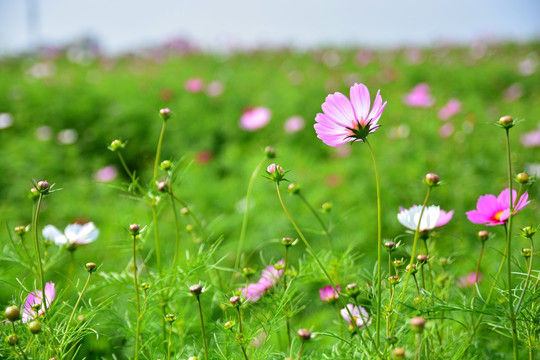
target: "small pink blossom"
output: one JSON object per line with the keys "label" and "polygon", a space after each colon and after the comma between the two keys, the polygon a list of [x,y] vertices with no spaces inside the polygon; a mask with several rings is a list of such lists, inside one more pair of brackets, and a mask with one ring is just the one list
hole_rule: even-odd
{"label": "small pink blossom", "polygon": [[478,281],[476,281],[476,272],[472,272],[468,274],[461,277],[457,280],[457,286],[462,288],[475,286],[476,282],[480,283],[482,281],[483,277],[482,273],[478,273]]}
{"label": "small pink blossom", "polygon": [[439,128],[438,133],[441,138],[447,138],[453,134],[455,129],[454,125],[453,124],[449,122],[444,124]]}
{"label": "small pink blossom", "polygon": [[[262,272],[261,277],[257,283],[250,283],[245,287],[240,289],[242,297],[246,298],[248,302],[254,302],[258,300],[269,290],[278,283],[280,279],[283,274],[283,269],[277,269],[272,265],[268,265]],[[276,264],[281,266],[284,264],[284,260],[281,260]]]}
{"label": "small pink blossom", "polygon": [[223,94],[225,88],[224,84],[220,81],[215,80],[209,83],[207,87],[206,92],[209,97],[217,97]]}
{"label": "small pink blossom", "polygon": [[343,94],[338,92],[328,95],[322,106],[323,113],[318,113],[315,119],[316,123],[314,126],[318,138],[328,145],[334,147],[342,145],[348,142],[357,141],[364,141],[369,134],[375,132],[379,127],[378,122],[387,103],[382,101],[380,94],[380,89],[377,93],[372,108],[371,104],[370,92],[364,84],[354,84],[350,89],[350,100]]}
{"label": "small pink blossom", "polygon": [[523,87],[521,84],[517,83],[510,85],[507,89],[505,89],[503,93],[503,97],[506,102],[512,102],[517,100],[522,97],[524,92]]}
{"label": "small pink blossom", "polygon": [[365,65],[364,66],[370,63],[373,57],[373,52],[370,50],[361,50],[357,52],[356,57],[357,62],[361,65]]}
{"label": "small pink blossom", "polygon": [[94,174],[94,178],[96,181],[103,182],[110,182],[114,180],[118,176],[118,172],[117,168],[113,165],[109,165],[100,169]]}
{"label": "small pink blossom", "polygon": [[412,89],[410,93],[406,94],[403,99],[403,102],[407,105],[411,107],[431,107],[435,101],[433,97],[430,93],[430,88],[428,84],[424,83],[420,83]]}
{"label": "small pink blossom", "polygon": [[359,328],[363,328],[365,326],[369,326],[372,320],[367,311],[363,307],[359,307],[352,304],[346,304],[352,316],[352,320],[348,311],[344,308],[339,311],[342,317],[348,324],[352,325],[354,320]]}
{"label": "small pink blossom", "polygon": [[201,92],[204,88],[204,83],[202,79],[198,78],[191,78],[187,80],[186,81],[184,85],[185,90],[191,93],[196,93]]}
{"label": "small pink blossom", "polygon": [[276,174],[276,170],[278,174],[284,174],[284,171],[282,167],[274,163],[272,164],[270,164],[267,168],[267,172],[270,174]]}
{"label": "small pink blossom", "polygon": [[461,109],[461,103],[458,99],[453,98],[448,101],[448,103],[441,108],[438,113],[438,117],[442,120],[446,120],[458,113]]}
{"label": "small pink blossom", "polygon": [[[469,220],[473,223],[480,224],[484,224],[488,226],[492,226],[505,224],[510,215],[510,193],[509,189],[504,189],[497,198],[491,194],[480,196],[477,202],[477,210],[472,210],[466,213]],[[512,200],[514,211],[514,215],[520,210],[530,203],[527,192],[523,193],[516,205],[517,192],[513,189],[512,194]]]}
{"label": "small pink blossom", "polygon": [[332,286],[328,285],[323,288],[319,289],[320,297],[321,301],[329,303],[333,303],[339,298],[339,294],[338,293],[342,291],[341,290],[339,286],[336,286],[338,292],[336,292]]}
{"label": "small pink blossom", "polygon": [[252,107],[245,109],[240,119],[239,126],[243,129],[249,131],[255,131],[260,129],[266,126],[269,122],[272,116],[271,112],[268,108],[264,107]]}
{"label": "small pink blossom", "polygon": [[41,290],[35,290],[28,294],[24,306],[22,310],[22,322],[25,323],[29,322],[44,314],[47,308],[48,309],[55,298],[56,293],[55,290],[55,284],[51,282],[45,283],[45,305],[43,302],[43,296]]}
{"label": "small pink blossom", "polygon": [[523,146],[528,148],[540,146],[540,129],[538,130],[534,130],[526,133],[521,136],[520,140]]}
{"label": "small pink blossom", "polygon": [[284,124],[284,128],[285,132],[290,133],[290,134],[295,133],[303,129],[305,125],[305,122],[303,117],[299,116],[292,116],[286,120]]}

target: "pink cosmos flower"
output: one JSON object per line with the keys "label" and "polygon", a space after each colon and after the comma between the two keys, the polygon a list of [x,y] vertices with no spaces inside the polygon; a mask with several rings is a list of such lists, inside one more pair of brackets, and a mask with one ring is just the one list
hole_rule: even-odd
{"label": "pink cosmos flower", "polygon": [[425,83],[421,83],[416,86],[412,89],[410,93],[406,94],[403,99],[403,102],[407,105],[411,107],[431,107],[434,103],[434,98],[430,93],[430,89],[429,85]]}
{"label": "pink cosmos flower", "polygon": [[338,291],[337,293],[332,286],[327,285],[323,289],[319,289],[320,297],[321,301],[329,303],[334,303],[339,297],[339,296],[338,292],[342,292],[339,286],[336,286],[336,287]]}
{"label": "pink cosmos flower", "polygon": [[201,92],[204,88],[204,83],[202,79],[198,78],[191,78],[187,80],[186,81],[184,85],[184,86],[186,90],[187,91],[191,93],[196,93]]}
{"label": "pink cosmos flower", "polygon": [[271,163],[267,168],[267,172],[270,174],[276,174],[276,170],[278,174],[284,174],[284,170],[281,166],[274,163]]}
{"label": "pink cosmos flower", "polygon": [[475,286],[476,282],[480,283],[482,281],[483,277],[482,273],[478,273],[478,281],[476,281],[476,272],[472,272],[468,274],[461,277],[457,280],[457,286],[462,288]]}
{"label": "pink cosmos flower", "polygon": [[26,301],[22,310],[22,322],[27,323],[44,314],[47,308],[48,309],[55,298],[55,284],[51,282],[47,282],[45,286],[45,305],[42,300],[43,298],[41,290],[36,290],[28,294]]}
{"label": "pink cosmos flower", "polygon": [[[352,315],[353,318],[359,328],[363,328],[365,326],[369,326],[372,320],[367,311],[363,307],[359,307],[352,304],[347,304],[347,307]],[[348,323],[352,326],[352,320],[349,314],[345,308],[340,310],[342,318]]]}
{"label": "pink cosmos flower", "polygon": [[[419,230],[422,232],[431,230],[437,227],[443,226],[449,222],[453,216],[454,210],[448,212],[441,210],[439,206],[433,205],[425,208],[421,218]],[[399,222],[408,229],[416,231],[422,209],[422,205],[414,205],[409,209],[405,209],[400,206],[400,211],[397,216]]]}
{"label": "pink cosmos flower", "polygon": [[[280,279],[283,274],[283,269],[277,269],[272,265],[268,265],[262,272],[261,277],[257,283],[253,283],[249,284],[245,287],[240,289],[242,297],[246,298],[248,302],[254,302],[261,298],[265,293],[278,283]],[[276,265],[284,265],[284,260],[280,260]]]}
{"label": "pink cosmos flower", "polygon": [[116,167],[114,165],[110,165],[102,168],[97,171],[94,175],[94,179],[97,181],[102,182],[110,182],[114,180],[118,175],[118,171]]}
{"label": "pink cosmos flower", "polygon": [[245,109],[240,119],[239,126],[243,129],[249,131],[254,131],[258,130],[262,128],[268,124],[272,116],[271,112],[268,108],[264,107],[254,107]]}
{"label": "pink cosmos flower", "polygon": [[[488,226],[492,226],[505,224],[510,215],[510,193],[508,188],[500,193],[498,198],[491,194],[480,196],[477,202],[477,210],[472,210],[466,213],[469,220],[473,223],[480,224],[484,224]],[[527,192],[523,193],[516,205],[517,192],[513,189],[512,194],[512,199],[514,211],[514,215],[520,210],[530,203]]]}
{"label": "pink cosmos flower", "polygon": [[452,135],[455,129],[454,125],[451,123],[445,123],[439,128],[438,133],[441,138],[446,138]]}
{"label": "pink cosmos flower", "polygon": [[540,130],[533,130],[522,135],[520,139],[521,142],[524,147],[528,147],[528,148],[532,147],[536,147],[540,146]]}
{"label": "pink cosmos flower", "polygon": [[446,105],[445,105],[439,110],[438,115],[439,119],[443,120],[447,120],[448,119],[459,112],[461,109],[461,103],[458,99],[453,98],[451,99],[450,99]]}
{"label": "pink cosmos flower", "polygon": [[303,117],[299,116],[292,116],[286,120],[284,124],[284,131],[290,134],[295,133],[303,129],[305,125],[305,122]]}
{"label": "pink cosmos flower", "polygon": [[357,141],[362,141],[371,133],[375,131],[379,128],[378,122],[387,103],[382,104],[382,100],[379,89],[374,101],[373,106],[370,112],[370,105],[371,101],[369,91],[364,84],[354,84],[350,89],[350,100],[344,95],[338,92],[328,95],[322,106],[323,113],[318,113],[315,119],[316,123],[314,126],[318,138],[328,145],[334,147],[342,145],[348,142]]}
{"label": "pink cosmos flower", "polygon": [[223,93],[225,89],[225,85],[220,81],[216,80],[211,82],[210,82],[207,87],[206,92],[209,97],[215,97],[219,96]]}

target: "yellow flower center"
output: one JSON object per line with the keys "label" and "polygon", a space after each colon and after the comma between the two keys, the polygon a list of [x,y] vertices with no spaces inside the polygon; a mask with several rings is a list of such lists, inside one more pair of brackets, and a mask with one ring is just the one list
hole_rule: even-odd
{"label": "yellow flower center", "polygon": [[500,217],[501,215],[504,211],[502,210],[498,212],[494,215],[494,219],[497,219],[495,220],[500,221]]}

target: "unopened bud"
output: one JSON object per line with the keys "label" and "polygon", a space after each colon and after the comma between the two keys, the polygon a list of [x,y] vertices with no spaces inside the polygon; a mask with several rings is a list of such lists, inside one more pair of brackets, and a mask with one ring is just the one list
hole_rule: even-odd
{"label": "unopened bud", "polygon": [[96,271],[97,267],[97,265],[95,263],[91,262],[87,263],[85,265],[86,270],[90,273],[92,273]]}
{"label": "unopened bud", "polygon": [[14,322],[20,319],[20,309],[16,306],[10,306],[6,308],[5,313],[6,318],[11,322]]}
{"label": "unopened bud", "polygon": [[140,286],[143,291],[148,291],[146,290],[150,289],[151,285],[149,283],[145,282],[143,282]]}
{"label": "unopened bud", "polygon": [[345,293],[354,298],[358,297],[360,293],[360,290],[357,284],[355,283],[351,283],[346,286]]}
{"label": "unopened bud", "polygon": [[195,356],[191,356],[187,359],[190,360],[197,360],[199,359]]}
{"label": "unopened bud", "polygon": [[276,157],[276,152],[274,148],[270,146],[267,146],[264,151],[267,158],[271,159]]}
{"label": "unopened bud", "polygon": [[132,224],[129,226],[129,230],[132,235],[138,235],[140,230],[140,225],[138,224]]}
{"label": "unopened bud", "polygon": [[421,317],[415,317],[410,320],[411,327],[413,331],[418,332],[422,332],[424,328],[426,321],[426,319],[425,318],[420,316]]}
{"label": "unopened bud", "polygon": [[230,330],[234,327],[235,323],[234,321],[228,321],[223,325],[226,330]]}
{"label": "unopened bud", "polygon": [[516,177],[517,182],[521,184],[527,184],[529,182],[530,178],[528,174],[523,172],[521,173],[519,173]]}
{"label": "unopened bud", "polygon": [[188,214],[189,214],[189,209],[185,207],[180,210],[181,215],[185,215],[184,216]]}
{"label": "unopened bud", "polygon": [[514,120],[512,116],[507,115],[505,116],[504,116],[499,119],[499,123],[503,128],[507,129],[511,128],[514,124]]}
{"label": "unopened bud", "polygon": [[242,270],[242,275],[247,278],[249,279],[250,278],[254,275],[255,275],[255,270],[253,268],[249,267],[244,267]]}
{"label": "unopened bud", "polygon": [[37,334],[41,331],[42,327],[42,325],[39,321],[35,320],[28,324],[28,330],[33,334]]}
{"label": "unopened bud", "polygon": [[171,110],[168,108],[163,108],[159,110],[159,113],[162,119],[165,121],[169,119],[171,115]]}
{"label": "unopened bud", "polygon": [[417,268],[416,264],[410,264],[406,266],[406,271],[409,272],[410,270],[411,275],[413,275],[417,272]]}
{"label": "unopened bud", "polygon": [[392,241],[388,241],[384,243],[384,245],[385,249],[389,252],[392,252],[396,247],[396,243]]}
{"label": "unopened bud", "polygon": [[230,298],[229,301],[231,305],[236,307],[241,305],[241,300],[240,296],[234,296]]}
{"label": "unopened bud", "polygon": [[173,162],[169,160],[165,160],[160,163],[160,168],[165,171],[167,171],[171,170],[173,166]]}
{"label": "unopened bud", "polygon": [[202,292],[203,291],[203,287],[199,284],[196,284],[189,287],[189,289],[190,293],[195,296],[199,296]]}
{"label": "unopened bud", "polygon": [[537,232],[538,228],[539,227],[528,226],[526,227],[524,227],[521,231],[521,235],[526,238],[532,239]]}
{"label": "unopened bud", "polygon": [[419,254],[417,257],[417,259],[420,264],[424,264],[426,263],[428,259],[427,255],[423,254]]}
{"label": "unopened bud", "polygon": [[268,177],[270,180],[279,184],[280,181],[284,180],[285,171],[284,170],[280,165],[273,163],[268,166],[266,170]]}
{"label": "unopened bud", "polygon": [[328,202],[324,202],[326,203],[323,203],[321,207],[323,211],[323,212],[327,213],[331,211],[333,206],[332,203]]}
{"label": "unopened bud", "polygon": [[166,323],[167,321],[170,325],[171,324],[176,320],[176,316],[173,314],[167,314],[165,317]]}
{"label": "unopened bud", "polygon": [[449,265],[450,261],[446,258],[440,258],[438,262],[441,267],[445,267],[445,266]]}
{"label": "unopened bud", "polygon": [[388,279],[388,280],[392,286],[393,286],[397,285],[400,281],[400,278],[397,276],[390,276]]}
{"label": "unopened bud", "polygon": [[406,352],[404,348],[395,348],[392,353],[393,353],[393,358],[396,360],[400,360],[405,358],[405,356]]}
{"label": "unopened bud", "polygon": [[532,253],[531,249],[529,248],[523,248],[521,252],[521,255],[525,258],[527,259],[531,257]]}
{"label": "unopened bud", "polygon": [[113,140],[108,148],[110,150],[114,152],[115,152],[120,149],[123,149],[126,145],[126,143],[124,143],[120,140],[117,139]]}
{"label": "unopened bud", "polygon": [[402,259],[395,259],[393,262],[393,266],[397,269],[398,269],[404,266],[404,263]]}
{"label": "unopened bud", "polygon": [[49,190],[51,186],[48,181],[39,181],[36,186],[36,189],[41,193],[47,193]]}
{"label": "unopened bud", "polygon": [[293,195],[297,195],[300,191],[301,190],[301,186],[300,185],[295,183],[292,183],[288,185],[288,189],[289,193]]}
{"label": "unopened bud", "polygon": [[191,232],[195,229],[194,228],[192,224],[188,224],[187,226],[186,224],[186,230],[187,232]]}
{"label": "unopened bud", "polygon": [[437,186],[439,183],[440,179],[438,175],[433,173],[428,173],[425,177],[425,183],[430,187]]}
{"label": "unopened bud", "polygon": [[306,341],[310,340],[312,335],[312,333],[307,329],[299,329],[297,333],[301,340]]}
{"label": "unopened bud", "polygon": [[158,191],[163,192],[168,190],[168,186],[167,182],[162,181],[164,182],[159,182],[157,186]]}
{"label": "unopened bud", "polygon": [[18,344],[19,340],[18,336],[15,334],[10,334],[10,335],[6,337],[6,341],[10,346],[14,346]]}
{"label": "unopened bud", "polygon": [[14,228],[14,230],[15,234],[19,236],[25,235],[29,228],[28,226],[18,226]]}
{"label": "unopened bud", "polygon": [[478,238],[483,242],[489,239],[489,232],[485,230],[482,230],[478,232]]}
{"label": "unopened bud", "polygon": [[37,187],[32,187],[29,192],[29,198],[33,200],[39,198],[39,191],[35,188]]}
{"label": "unopened bud", "polygon": [[282,239],[282,243],[285,247],[289,247],[295,244],[295,240],[289,237],[285,237]]}

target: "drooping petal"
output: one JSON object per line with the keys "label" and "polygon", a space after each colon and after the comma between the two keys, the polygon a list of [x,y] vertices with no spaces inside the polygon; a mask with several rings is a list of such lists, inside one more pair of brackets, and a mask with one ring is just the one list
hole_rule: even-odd
{"label": "drooping petal", "polygon": [[526,191],[520,198],[516,206],[515,204],[514,211],[516,212],[522,209],[530,203],[530,201],[528,201],[528,194]]}

